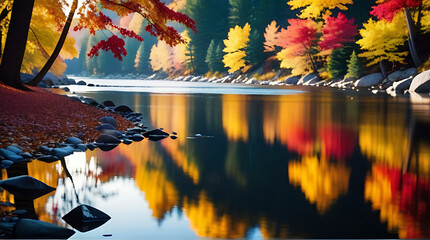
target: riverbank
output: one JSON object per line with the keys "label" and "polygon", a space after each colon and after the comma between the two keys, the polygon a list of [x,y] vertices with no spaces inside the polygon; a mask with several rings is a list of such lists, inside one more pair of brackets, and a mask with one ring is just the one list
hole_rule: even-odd
{"label": "riverbank", "polygon": [[115,118],[119,125],[118,130],[124,130],[134,127],[134,124],[117,114],[101,110],[78,101],[74,101],[67,97],[52,93],[40,88],[30,88],[32,91],[27,92],[14,89],[0,83],[0,137],[0,148],[5,148],[14,143],[18,144],[25,151],[31,152],[42,145],[58,144],[73,136],[78,136],[85,142],[94,142],[100,133],[96,129],[99,125],[99,119],[103,117],[108,116]]}

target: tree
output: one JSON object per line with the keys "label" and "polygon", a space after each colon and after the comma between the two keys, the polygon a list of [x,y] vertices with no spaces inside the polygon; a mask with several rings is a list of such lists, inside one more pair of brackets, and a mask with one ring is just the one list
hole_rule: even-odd
{"label": "tree", "polygon": [[[357,41],[363,51],[364,52],[357,56],[364,57],[369,61],[368,65],[371,65],[387,61],[394,63],[403,63],[408,52],[399,51],[399,47],[403,46],[408,37],[407,32],[406,23],[403,19],[402,13],[400,11],[390,22],[386,20],[375,21],[371,19],[364,25],[364,29],[360,30],[361,39]],[[385,72],[385,70],[382,66],[381,71]]]}
{"label": "tree", "polygon": [[[146,31],[157,37],[171,46],[186,42],[173,27],[167,25],[168,21],[172,21],[177,22],[195,31],[195,21],[190,18],[186,15],[175,11],[167,7],[164,3],[159,0],[138,1],[132,0],[128,1],[104,0],[90,0],[83,3],[79,10],[79,21],[74,30],[88,29],[91,34],[101,30],[108,30],[113,34],[106,40],[102,40],[92,47],[89,54],[90,57],[98,55],[99,50],[111,51],[115,57],[121,60],[127,53],[124,40],[116,35],[117,33],[121,36],[135,38],[141,41],[144,40],[135,33],[127,29],[116,26],[111,19],[100,11],[102,8],[110,10],[122,17],[132,13],[138,13],[148,20],[148,24],[145,28]],[[0,68],[0,80],[11,86],[23,88],[19,75],[19,70],[21,66],[26,43],[31,16],[33,8],[34,0],[26,0],[24,5],[21,1],[15,1],[12,10],[12,15],[5,47],[5,51]],[[64,1],[49,0],[51,1],[64,3]]]}
{"label": "tree", "polygon": [[279,39],[278,38],[278,32],[280,27],[278,26],[276,21],[273,21],[266,27],[264,35],[265,40],[264,45],[265,52],[274,52],[276,51],[276,47],[278,44]]}
{"label": "tree", "polygon": [[206,56],[205,62],[207,63],[210,70],[210,71],[215,72],[215,62],[216,52],[216,48],[214,40],[212,40],[209,45]]}
{"label": "tree", "polygon": [[[305,20],[301,19],[291,19],[287,21],[291,24],[285,29],[281,29],[281,30],[278,36],[279,41],[278,45],[283,48],[278,54],[278,59],[281,60],[281,67],[296,67],[297,65],[307,61],[309,62],[312,69],[315,74],[319,75],[318,73],[317,66],[314,60],[314,55],[317,50],[318,44],[317,45],[318,39],[318,27],[316,22],[310,19]],[[308,66],[309,64],[303,64],[303,66]]]}
{"label": "tree", "polygon": [[249,41],[249,37],[251,29],[250,25],[247,22],[244,27],[236,26],[233,28],[231,28],[228,34],[228,39],[224,40],[225,48],[222,50],[226,53],[224,56],[223,62],[227,68],[229,68],[228,72],[233,73],[241,69],[246,66],[245,57],[246,55],[245,50],[248,45]]}
{"label": "tree", "polygon": [[23,84],[20,77],[20,71],[25,51],[25,48],[31,19],[34,0],[20,0],[13,2],[11,18],[3,55],[0,67],[0,81],[12,87],[20,89],[28,89]]}
{"label": "tree", "polygon": [[352,78],[356,79],[360,78],[363,72],[363,67],[355,51],[353,51],[350,58],[348,62],[348,68],[347,73],[345,76],[345,78]]}
{"label": "tree", "polygon": [[406,19],[407,27],[409,35],[409,39],[408,43],[411,56],[416,67],[418,67],[421,65],[421,61],[416,50],[415,43],[415,36],[416,34],[415,25],[410,12],[409,8],[413,8],[422,6],[424,0],[381,0],[377,6],[373,7],[371,14],[378,17],[381,21],[383,19],[391,22],[398,13],[402,10],[404,11],[404,16]]}
{"label": "tree", "polygon": [[343,10],[347,10],[346,4],[353,4],[353,0],[289,0],[288,3],[292,9],[301,9],[301,14],[298,16],[301,18],[310,18],[317,19],[322,17],[325,15],[331,15],[331,10],[338,8],[338,9]]}
{"label": "tree", "polygon": [[354,38],[357,34],[357,25],[354,25],[354,19],[348,19],[346,15],[342,13],[338,13],[337,17],[326,16],[325,23],[322,30],[323,32],[323,40],[318,43],[322,50],[329,50],[338,48],[343,47],[343,44],[347,42],[353,42]]}
{"label": "tree", "polygon": [[350,58],[352,50],[353,49],[349,46],[345,47],[334,49],[331,55],[327,65],[327,69],[330,74],[332,78],[339,78],[344,77],[348,70],[347,62]]}

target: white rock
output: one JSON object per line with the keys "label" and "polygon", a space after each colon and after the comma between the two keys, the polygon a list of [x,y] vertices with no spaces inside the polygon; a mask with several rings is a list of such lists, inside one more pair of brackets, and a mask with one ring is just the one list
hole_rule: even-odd
{"label": "white rock", "polygon": [[398,93],[403,92],[409,88],[412,82],[413,77],[409,77],[409,78],[401,80],[401,81],[394,82],[392,88],[393,86],[393,91],[398,92]]}
{"label": "white rock", "polygon": [[258,81],[256,79],[252,78],[250,79],[249,80],[244,83],[246,84],[258,84]]}
{"label": "white rock", "polygon": [[409,92],[424,93],[429,93],[430,91],[430,70],[423,72],[414,77],[410,86],[409,91]]}

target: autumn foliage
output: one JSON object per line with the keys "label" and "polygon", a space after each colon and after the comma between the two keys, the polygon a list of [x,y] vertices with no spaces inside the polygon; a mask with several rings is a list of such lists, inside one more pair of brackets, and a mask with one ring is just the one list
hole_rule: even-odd
{"label": "autumn foliage", "polygon": [[354,36],[358,34],[357,25],[354,25],[354,19],[348,19],[346,15],[340,12],[336,17],[327,16],[325,20],[325,24],[322,30],[324,36],[322,41],[318,43],[322,50],[337,49],[335,48],[343,47],[343,43],[354,41]]}
{"label": "autumn foliage", "polygon": [[175,11],[167,7],[164,3],[159,0],[137,1],[98,0],[91,0],[85,2],[79,10],[80,17],[78,23],[73,30],[77,31],[84,28],[88,29],[91,34],[95,34],[96,31],[105,30],[116,31],[107,40],[103,40],[92,47],[88,56],[98,56],[98,50],[111,51],[118,60],[122,60],[122,56],[126,56],[127,52],[124,47],[125,43],[123,39],[119,38],[117,34],[123,37],[136,38],[139,42],[144,40],[134,32],[115,25],[111,19],[101,12],[101,9],[107,9],[116,12],[119,16],[123,17],[133,13],[139,14],[148,20],[148,25],[144,28],[147,32],[165,42],[170,46],[174,46],[186,42],[173,27],[167,25],[168,21],[172,21],[180,23],[196,32],[195,21],[190,18],[186,15]]}
{"label": "autumn foliage", "polygon": [[380,0],[378,5],[374,7],[372,11],[371,12],[372,15],[377,16],[379,20],[385,19],[391,22],[397,13],[401,10],[405,8],[409,8],[418,7],[422,4],[423,0]]}

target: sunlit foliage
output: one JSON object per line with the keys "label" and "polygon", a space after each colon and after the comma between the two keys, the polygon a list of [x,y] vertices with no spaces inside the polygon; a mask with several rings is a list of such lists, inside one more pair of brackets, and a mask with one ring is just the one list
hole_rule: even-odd
{"label": "sunlit foliage", "polygon": [[399,13],[393,18],[391,22],[384,20],[376,21],[371,19],[364,25],[364,29],[360,29],[360,33],[363,38],[356,42],[361,46],[363,52],[358,56],[367,58],[369,61],[368,65],[372,65],[384,60],[395,63],[396,62],[403,63],[408,52],[399,51],[399,47],[403,46],[408,37],[406,22],[402,13]]}
{"label": "sunlit foliage", "polygon": [[338,8],[338,9],[343,10],[348,10],[346,5],[350,4],[354,4],[352,0],[291,0],[287,3],[294,9],[301,9],[300,18],[319,18],[323,15],[331,15],[331,10]]}
{"label": "sunlit foliage", "polygon": [[246,55],[245,50],[248,45],[249,41],[249,37],[251,29],[251,26],[247,23],[243,28],[239,26],[230,29],[228,35],[228,39],[224,40],[225,47],[223,51],[226,53],[224,56],[223,62],[228,69],[229,67],[229,72],[232,73],[237,71],[245,67],[246,63],[244,58]]}

